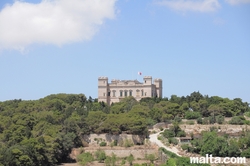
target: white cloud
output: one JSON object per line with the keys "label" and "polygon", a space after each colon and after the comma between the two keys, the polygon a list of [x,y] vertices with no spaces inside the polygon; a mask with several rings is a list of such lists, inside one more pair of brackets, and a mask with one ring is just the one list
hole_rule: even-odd
{"label": "white cloud", "polygon": [[246,3],[250,3],[250,0],[225,0],[226,2],[232,5],[242,4]]}
{"label": "white cloud", "polygon": [[115,16],[115,4],[116,0],[43,0],[37,4],[26,3],[28,2],[16,1],[14,4],[5,6],[0,12],[0,48],[11,49],[17,49],[22,50],[33,43],[61,45],[68,43],[91,39],[98,30],[98,27],[103,24],[105,19],[113,19]]}
{"label": "white cloud", "polygon": [[215,11],[220,8],[220,4],[219,4],[218,0],[163,0],[157,3],[163,6],[165,6],[174,10],[185,12],[187,11],[202,12],[211,12]]}

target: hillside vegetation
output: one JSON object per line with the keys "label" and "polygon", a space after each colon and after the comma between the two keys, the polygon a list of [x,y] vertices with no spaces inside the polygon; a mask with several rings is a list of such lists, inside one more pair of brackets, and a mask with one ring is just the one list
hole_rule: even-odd
{"label": "hillside vegetation", "polygon": [[[232,100],[215,96],[211,97],[202,95],[198,92],[192,92],[189,96],[183,97],[172,95],[170,99],[166,98],[145,98],[138,102],[131,96],[118,103],[113,104],[109,106],[102,102],[98,103],[96,99],[94,101],[91,97],[87,98],[82,94],[62,94],[50,95],[41,99],[32,101],[14,100],[0,102],[0,165],[24,165],[29,166],[34,165],[38,166],[53,165],[60,162],[65,162],[69,160],[68,155],[73,147],[79,147],[83,146],[81,138],[82,135],[92,133],[109,133],[113,134],[126,133],[143,135],[147,136],[148,132],[147,127],[158,122],[165,122],[170,120],[183,118],[194,119],[202,117],[213,118],[217,116],[228,117],[236,116],[242,118],[244,114],[249,115],[250,109],[248,103],[244,102],[239,98]],[[243,119],[242,123],[248,123],[248,121]]]}

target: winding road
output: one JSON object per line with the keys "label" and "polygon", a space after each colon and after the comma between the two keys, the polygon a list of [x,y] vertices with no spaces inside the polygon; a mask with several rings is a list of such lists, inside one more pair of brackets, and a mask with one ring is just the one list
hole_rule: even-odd
{"label": "winding road", "polygon": [[157,132],[159,133],[149,135],[149,139],[151,143],[155,143],[156,144],[160,147],[162,147],[171,152],[172,152],[181,157],[182,156],[178,154],[179,152],[179,150],[175,147],[168,147],[163,144],[159,139],[158,141],[158,135],[162,132]]}

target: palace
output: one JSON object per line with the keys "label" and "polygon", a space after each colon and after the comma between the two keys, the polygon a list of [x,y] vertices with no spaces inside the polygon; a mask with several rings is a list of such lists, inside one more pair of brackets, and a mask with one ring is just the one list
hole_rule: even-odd
{"label": "palace", "polygon": [[154,83],[152,85],[152,77],[150,76],[144,76],[143,80],[144,82],[142,83],[137,80],[112,80],[111,83],[108,83],[108,77],[99,77],[98,80],[98,102],[102,102],[102,101],[108,104],[109,105],[112,103],[118,102],[122,99],[129,96],[133,96],[138,102],[141,98],[150,97],[162,97],[162,79],[154,79]]}

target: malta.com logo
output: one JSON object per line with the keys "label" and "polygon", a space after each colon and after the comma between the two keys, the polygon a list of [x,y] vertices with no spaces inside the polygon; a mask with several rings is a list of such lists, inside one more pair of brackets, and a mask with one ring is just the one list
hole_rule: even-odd
{"label": "malta.com logo", "polygon": [[190,157],[190,163],[208,164],[245,164],[246,162],[246,158],[244,157],[222,157],[224,158],[220,157],[214,157],[210,154],[211,155],[208,154],[207,153],[205,157]]}

